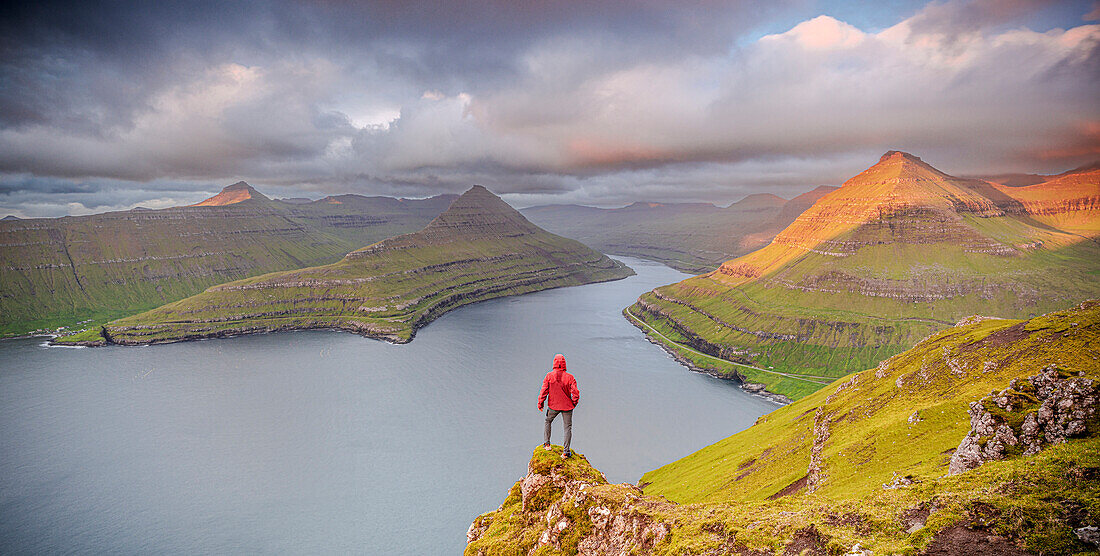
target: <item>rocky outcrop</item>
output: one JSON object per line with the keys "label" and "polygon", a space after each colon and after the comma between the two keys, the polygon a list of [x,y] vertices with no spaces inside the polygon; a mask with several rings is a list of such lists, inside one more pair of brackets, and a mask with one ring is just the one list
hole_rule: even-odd
{"label": "rocky outcrop", "polygon": [[823,462],[823,452],[825,445],[831,433],[829,416],[820,406],[815,412],[813,431],[813,440],[811,448],[810,461],[807,472],[807,491],[812,493],[819,489],[826,482],[827,476]]}
{"label": "rocky outcrop", "polygon": [[622,555],[651,553],[654,547],[666,539],[673,527],[659,516],[660,510],[673,504],[644,497],[638,487],[628,484],[610,485],[604,476],[590,465],[584,456],[575,452],[571,458],[562,461],[560,446],[549,452],[539,447],[534,452],[528,466],[527,474],[516,483],[499,509],[477,517],[467,531],[467,555],[482,555],[528,553],[547,548],[569,554],[594,555]]}
{"label": "rocky outcrop", "polygon": [[1022,203],[1028,214],[1039,215],[1052,215],[1078,213],[1100,211],[1100,196],[1090,196],[1071,199],[1033,200],[1027,200]]}
{"label": "rocky outcrop", "polygon": [[1038,374],[1024,380],[1014,379],[1007,388],[970,404],[971,430],[952,455],[948,474],[953,475],[978,467],[986,461],[1003,459],[1016,454],[1031,455],[1037,453],[1046,445],[1066,442],[1070,438],[1082,436],[1100,424],[1100,383],[1090,378],[1066,376],[1056,368],[1049,367]]}

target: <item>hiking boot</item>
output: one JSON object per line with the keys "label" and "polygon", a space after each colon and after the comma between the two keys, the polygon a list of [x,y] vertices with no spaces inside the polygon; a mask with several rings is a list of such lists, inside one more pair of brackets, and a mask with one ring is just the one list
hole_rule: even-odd
{"label": "hiking boot", "polygon": [[542,447],[544,450],[549,451],[552,449],[550,444],[543,444]]}
{"label": "hiking boot", "polygon": [[571,457],[571,452],[569,451],[564,451],[562,455],[562,460],[567,459]]}

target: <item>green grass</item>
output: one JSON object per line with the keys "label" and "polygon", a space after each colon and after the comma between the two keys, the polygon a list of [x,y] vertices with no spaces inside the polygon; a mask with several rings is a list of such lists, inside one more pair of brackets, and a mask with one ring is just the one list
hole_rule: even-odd
{"label": "green grass", "polygon": [[[1018,236],[1027,230],[1048,240],[1050,247],[1012,256],[972,253],[956,245],[888,243],[864,246],[845,258],[806,253],[772,273],[745,283],[730,286],[719,274],[699,276],[642,295],[631,311],[659,330],[694,340],[695,348],[711,355],[737,353],[745,364],[787,373],[839,377],[871,366],[916,344],[919,340],[972,314],[1014,318],[1025,318],[1071,306],[1083,298],[1100,297],[1100,283],[1094,279],[1100,260],[1100,245],[1092,241],[1055,245],[1067,236],[1036,230],[1011,217],[978,219],[985,230],[997,228],[1001,237]],[[806,388],[793,388],[775,375],[758,377],[771,391],[797,398],[807,394]],[[918,296],[896,298],[870,293],[875,291]],[[721,372],[720,366],[700,365]]]}
{"label": "green grass", "polygon": [[[1022,549],[1044,554],[1094,553],[1073,534],[1073,528],[1096,524],[1100,511],[1100,437],[1092,427],[1086,437],[1047,447],[1034,456],[989,462],[959,475],[945,477],[948,455],[969,431],[968,404],[1006,386],[1015,378],[1033,376],[1049,365],[1100,380],[1100,302],[1089,302],[1076,308],[1026,320],[986,320],[942,331],[876,368],[852,376],[761,418],[751,428],[643,476],[644,496],[633,487],[603,484],[602,477],[582,459],[554,469],[559,479],[593,483],[586,497],[575,498],[576,487],[548,489],[530,507],[522,508],[519,482],[512,488],[500,509],[478,517],[473,524],[486,529],[480,539],[467,546],[466,554],[573,554],[584,537],[600,533],[591,519],[601,507],[632,524],[623,535],[633,553],[667,555],[736,553],[756,550],[783,553],[795,538],[815,537],[817,547],[831,554],[844,554],[857,544],[875,554],[915,555],[926,549],[943,529],[969,526],[982,541],[993,535]],[[825,482],[813,493],[803,488],[773,500],[768,498],[806,476],[814,440],[813,423],[818,416],[828,417],[831,432],[821,451]],[[545,516],[554,504],[570,508],[570,524],[560,532],[560,545],[540,546],[537,542],[550,523]],[[670,532],[662,541],[644,545],[630,531],[665,524]],[[544,474],[560,460],[536,449],[531,467]],[[895,475],[912,477],[914,484],[885,490]],[[922,420],[908,423],[915,411]]]}
{"label": "green grass", "polygon": [[[577,545],[596,530],[592,518],[594,508],[606,509],[640,524],[668,524],[669,534],[661,541],[645,547],[634,545],[633,553],[663,555],[722,554],[753,550],[782,553],[793,539],[812,525],[823,548],[831,554],[844,554],[856,544],[876,554],[915,555],[928,547],[938,532],[957,526],[973,526],[982,536],[997,535],[1023,549],[1043,554],[1075,554],[1094,553],[1073,534],[1073,528],[1096,522],[1080,516],[1100,516],[1100,482],[1094,473],[1100,466],[1100,439],[1093,437],[1049,447],[1035,456],[991,462],[958,476],[936,478],[893,490],[880,489],[864,498],[840,500],[817,494],[800,494],[769,501],[676,504],[648,494],[639,498],[634,488],[607,484],[585,460],[575,457],[569,469],[554,469],[558,478],[590,484],[580,502],[574,502],[563,488],[546,487],[523,508],[519,482],[510,490],[500,509],[477,517],[474,526],[487,528],[480,538],[466,547],[466,555],[577,554]],[[547,510],[556,503],[570,520],[557,545],[540,546],[539,538],[547,528]],[[535,453],[531,465],[539,465],[543,459],[557,460],[556,453],[545,456]]]}
{"label": "green grass", "polygon": [[220,207],[180,207],[154,211],[115,212],[88,216],[0,222],[0,337],[75,325],[89,319],[103,322],[143,311],[192,295],[219,283],[273,271],[332,263],[353,249],[389,237],[418,230],[446,208],[453,197],[404,202],[349,196],[340,204],[321,202],[304,205],[290,205],[273,201],[252,201]]}
{"label": "green grass", "polygon": [[467,193],[424,230],[371,245],[328,265],[265,274],[208,288],[203,293],[133,316],[112,321],[103,327],[107,341],[122,344],[144,344],[292,329],[334,328],[397,342],[410,341],[416,329],[449,310],[476,301],[558,287],[624,278],[632,273],[629,268],[576,242],[550,234],[533,226],[501,200],[481,188],[482,194]]}
{"label": "green grass", "polygon": [[[986,338],[1021,321],[989,320],[945,330],[874,368],[854,375],[763,417],[756,426],[643,476],[648,492],[682,502],[759,500],[771,496],[806,475],[815,417],[819,412],[834,423],[824,453],[828,479],[819,492],[838,499],[863,497],[890,480],[894,472],[927,480],[947,472],[947,451],[955,448],[969,429],[968,403],[1005,386],[1012,378],[1034,375],[1051,363],[1071,372],[1100,377],[1100,306],[1094,302],[1080,308],[1030,320],[1028,337],[1003,345]],[[911,425],[907,419],[917,411],[923,420]],[[755,462],[750,466],[738,469],[745,461]]]}

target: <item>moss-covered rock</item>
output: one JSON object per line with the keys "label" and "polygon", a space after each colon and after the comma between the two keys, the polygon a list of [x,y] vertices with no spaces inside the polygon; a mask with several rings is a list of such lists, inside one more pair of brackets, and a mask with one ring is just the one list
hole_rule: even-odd
{"label": "moss-covered rock", "polygon": [[561,447],[556,446],[549,452],[540,447],[534,451],[528,466],[528,473],[515,484],[500,509],[477,517],[468,530],[466,555],[546,554],[618,554],[649,553],[665,542],[673,525],[661,516],[672,504],[662,500],[643,497],[640,488],[627,484],[613,485],[578,452],[563,460]]}

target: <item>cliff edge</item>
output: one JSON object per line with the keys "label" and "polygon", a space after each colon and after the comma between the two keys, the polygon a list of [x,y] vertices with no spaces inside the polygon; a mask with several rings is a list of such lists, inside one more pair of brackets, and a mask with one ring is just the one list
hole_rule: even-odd
{"label": "cliff edge", "polygon": [[1001,555],[1094,553],[1100,546],[1100,350],[1100,301],[1089,301],[1070,309],[1023,321],[972,317],[869,369],[762,417],[753,427],[643,476],[640,486],[610,483],[581,456],[562,462],[559,451],[535,450],[525,476],[513,486],[501,507],[477,518],[469,528],[466,555],[527,554],[735,554],[742,555],[997,554]]}

